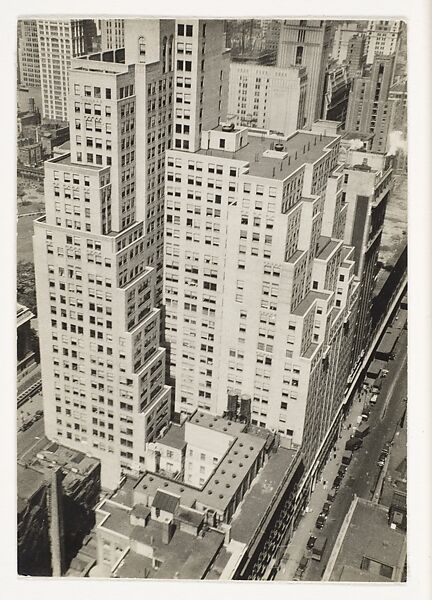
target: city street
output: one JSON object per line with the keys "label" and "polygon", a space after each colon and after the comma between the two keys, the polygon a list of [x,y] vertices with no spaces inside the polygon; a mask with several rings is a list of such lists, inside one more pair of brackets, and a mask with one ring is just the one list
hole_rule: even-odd
{"label": "city street", "polygon": [[327,543],[321,561],[309,560],[302,581],[320,581],[345,516],[355,494],[366,499],[372,499],[381,469],[376,464],[384,442],[392,440],[400,420],[406,409],[404,399],[407,394],[407,373],[406,369],[407,351],[407,332],[403,330],[395,348],[395,360],[389,362],[388,367],[389,372],[382,385],[377,404],[372,408],[368,423],[371,427],[370,432],[364,439],[363,446],[353,454],[353,458],[343,479],[342,484],[332,505],[326,523],[320,533],[315,527],[315,522],[321,510],[339,468],[346,440],[350,437],[352,427],[357,424],[357,420],[366,399],[365,392],[356,395],[342,431],[336,452],[336,459],[332,454],[312,495],[307,512],[302,519],[289,544],[276,580],[292,580],[298,565],[303,555],[309,556],[306,546],[309,536],[319,533],[327,537]]}
{"label": "city street", "polygon": [[47,442],[44,432],[44,424],[43,417],[30,426],[26,431],[17,432],[17,460],[21,460],[25,459],[27,454],[32,450],[34,450],[44,446]]}

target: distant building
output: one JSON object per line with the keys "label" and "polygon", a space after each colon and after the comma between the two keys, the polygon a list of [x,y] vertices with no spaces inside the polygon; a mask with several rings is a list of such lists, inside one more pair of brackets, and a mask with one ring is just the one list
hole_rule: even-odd
{"label": "distant building", "polygon": [[326,73],[323,103],[322,116],[324,120],[335,121],[340,123],[343,130],[345,127],[351,81],[348,74],[346,65],[333,65],[328,68]]}
{"label": "distant building", "polygon": [[40,126],[38,130],[38,137],[41,142],[44,156],[46,158],[50,158],[53,156],[54,148],[61,145],[67,141],[68,141],[70,136],[68,124],[56,121],[53,123],[45,123]]}
{"label": "distant building", "polygon": [[276,53],[278,49],[281,26],[282,21],[277,19],[268,19],[260,21],[260,25],[263,39],[263,47],[268,51]]}
{"label": "distant building", "polygon": [[[172,425],[166,436],[148,446],[148,471],[138,480],[127,479],[112,497],[102,500],[96,511],[96,535],[98,551],[98,575],[118,577],[134,577],[168,579],[257,579],[267,570],[271,559],[275,557],[282,538],[291,535],[294,516],[294,490],[302,470],[296,452],[278,446],[275,436],[268,431],[250,428],[246,424],[196,411],[182,426]],[[176,460],[177,454],[180,460],[174,471],[167,471],[167,464]]]}
{"label": "distant building", "polygon": [[366,43],[366,64],[373,64],[376,56],[387,55],[394,55],[398,53],[402,26],[402,21],[398,20],[370,20],[365,31]]}
{"label": "distant building", "polygon": [[358,582],[400,582],[405,580],[404,575],[406,563],[407,549],[406,534],[394,525],[391,520],[388,508],[360,498],[356,496],[353,501],[335,543],[323,576],[323,581]]}
{"label": "distant building", "polygon": [[25,306],[18,304],[17,307],[17,378],[18,384],[36,367],[35,357],[35,353],[32,347],[30,336],[31,321],[34,316],[32,312]]}
{"label": "distant building", "polygon": [[355,35],[349,39],[346,56],[345,61],[344,61],[347,67],[348,77],[350,78],[362,76],[365,65],[365,37],[361,35]]}
{"label": "distant building", "polygon": [[95,34],[95,24],[93,20],[85,19],[75,19],[53,20],[37,19],[39,49],[41,66],[41,77],[43,108],[43,117],[66,122],[68,118],[68,73],[71,68],[71,58],[84,54],[92,50],[92,39]]}
{"label": "distant building", "polygon": [[238,125],[264,129],[279,132],[283,135],[288,135],[303,127],[305,116],[305,104],[307,92],[307,80],[305,68],[298,67],[282,68],[237,62],[231,62],[230,69],[228,108],[228,117]]}
{"label": "distant building", "polygon": [[395,83],[390,87],[389,94],[389,102],[391,103],[392,113],[389,128],[390,131],[397,130],[402,131],[406,136],[407,128],[407,80],[403,79]]}
{"label": "distant building", "polygon": [[335,28],[331,51],[331,58],[339,64],[343,64],[348,59],[350,42],[354,36],[356,36],[364,30],[360,22],[350,21],[346,21],[337,24]]}
{"label": "distant building", "polygon": [[100,22],[101,47],[101,51],[113,49],[123,48],[125,44],[125,26],[124,19],[101,19]]}
{"label": "distant building", "polygon": [[40,165],[43,157],[42,152],[42,146],[41,142],[37,142],[30,140],[22,139],[18,144],[18,162],[22,165],[26,167],[36,167]]}
{"label": "distant building", "polygon": [[389,99],[389,95],[394,66],[394,56],[376,56],[369,74],[354,79],[350,93],[346,123],[346,131],[351,132],[370,133],[374,135],[372,146],[372,152],[386,152],[392,111],[392,100]]}
{"label": "distant building", "polygon": [[18,76],[20,85],[28,87],[41,87],[41,71],[38,36],[37,21],[21,19],[18,22]]}
{"label": "distant building", "polygon": [[305,113],[305,126],[309,128],[321,116],[325,79],[325,73],[330,49],[331,31],[331,22],[322,20],[284,20],[281,26],[278,54],[276,66],[280,67],[305,66],[308,84]]}

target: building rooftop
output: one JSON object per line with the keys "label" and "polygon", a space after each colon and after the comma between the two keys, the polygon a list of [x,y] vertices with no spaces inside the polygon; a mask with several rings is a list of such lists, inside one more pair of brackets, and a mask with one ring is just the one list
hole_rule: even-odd
{"label": "building rooftop", "polygon": [[262,450],[266,447],[268,432],[266,437],[253,435],[241,432],[245,425],[237,422],[231,422],[231,430],[226,419],[215,417],[206,413],[196,413],[191,419],[192,423],[206,427],[215,426],[225,433],[231,433],[236,438],[231,446],[201,490],[182,482],[174,481],[162,475],[150,472],[145,473],[136,485],[134,489],[156,498],[159,490],[181,497],[181,505],[193,508],[197,502],[220,511],[224,511],[243,482],[244,478]]}
{"label": "building rooftop", "polygon": [[205,428],[213,429],[217,431],[235,436],[243,432],[246,427],[244,423],[234,421],[230,421],[224,418],[213,415],[209,413],[196,411],[189,420],[192,424],[199,425]]}
{"label": "building rooftop", "polygon": [[132,533],[132,537],[143,544],[150,545],[154,548],[155,556],[162,564],[158,569],[154,568],[151,560],[132,551],[127,553],[115,572],[115,576],[132,578],[143,577],[158,579],[200,579],[204,577],[224,541],[224,535],[215,531],[206,531],[203,536],[194,536],[182,531],[177,527],[170,542],[166,544],[162,542],[162,524],[155,521],[151,521],[146,527],[135,527]]}
{"label": "building rooftop", "polygon": [[62,153],[61,155],[53,157],[45,162],[45,164],[50,164],[63,165],[68,167],[72,166],[78,169],[83,170],[100,171],[108,168],[102,165],[90,165],[79,163],[72,163],[70,153]]}
{"label": "building rooftop", "polygon": [[182,450],[186,445],[184,437],[184,428],[180,427],[172,423],[170,428],[164,436],[159,440],[157,444],[164,445]]}
{"label": "building rooftop", "polygon": [[[338,138],[313,133],[305,131],[297,131],[286,139],[267,136],[248,135],[248,143],[234,152],[217,149],[200,149],[198,154],[228,159],[233,159],[249,163],[249,175],[283,181],[306,163],[313,163],[325,155],[330,145],[335,142]],[[273,151],[271,156],[263,156],[263,152],[274,149],[275,143],[282,143],[284,147],[280,154],[282,158],[275,158]]]}
{"label": "building rooftop", "polygon": [[239,513],[233,517],[231,532],[232,539],[243,543],[248,544],[259,525],[278,487],[281,483],[288,472],[291,465],[296,454],[296,451],[279,447],[276,453],[272,454],[253,484],[240,507]]}
{"label": "building rooftop", "polygon": [[307,293],[305,297],[296,307],[292,312],[293,315],[304,316],[309,310],[316,300],[327,300],[329,296],[329,293],[314,291],[312,290]]}
{"label": "building rooftop", "polygon": [[[400,581],[406,556],[406,535],[397,529],[391,529],[388,523],[388,508],[359,498],[354,498],[356,503],[346,532],[341,532],[342,540],[330,577],[330,581],[337,581],[341,580],[343,569],[347,567],[362,570],[366,573],[367,581],[376,581],[376,574],[384,578],[380,581]],[[364,559],[368,559],[369,565],[365,564]],[[378,563],[376,569],[374,563]],[[348,577],[346,571],[344,577]],[[339,547],[336,542],[335,548]]]}
{"label": "building rooftop", "polygon": [[21,326],[32,319],[34,315],[27,307],[18,303],[17,304],[17,327]]}
{"label": "building rooftop", "polygon": [[334,240],[325,236],[321,236],[318,241],[319,247],[316,257],[317,259],[326,261],[333,253],[336,249],[342,245],[342,241],[338,240]]}
{"label": "building rooftop", "polygon": [[99,526],[110,530],[118,534],[120,534],[126,537],[130,537],[131,533],[134,528],[130,523],[130,510],[128,507],[117,504],[108,499],[99,506],[99,510],[107,512],[108,516]]}

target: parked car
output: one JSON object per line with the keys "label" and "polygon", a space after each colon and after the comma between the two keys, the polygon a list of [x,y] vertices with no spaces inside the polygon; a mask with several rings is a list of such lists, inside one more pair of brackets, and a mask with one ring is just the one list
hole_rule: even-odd
{"label": "parked car", "polygon": [[317,519],[315,525],[315,526],[317,529],[321,529],[324,527],[326,520],[326,516],[322,514],[320,514]]}
{"label": "parked car", "polygon": [[44,410],[40,409],[35,412],[35,416],[40,417],[44,416],[43,415],[43,411]]}
{"label": "parked car", "polygon": [[383,467],[385,463],[387,456],[387,454],[385,454],[381,453],[377,462],[377,464],[379,467]]}
{"label": "parked car", "polygon": [[338,474],[335,479],[333,483],[332,487],[337,489],[339,488],[342,481],[342,479]]}
{"label": "parked car", "polygon": [[325,502],[322,508],[321,513],[322,514],[326,516],[328,515],[330,510],[331,506],[330,502]]}
{"label": "parked car", "polygon": [[303,556],[296,570],[294,578],[299,578],[296,580],[300,580],[305,571],[308,564],[308,558],[304,556]]}
{"label": "parked car", "polygon": [[311,535],[308,540],[307,544],[307,548],[310,549],[312,549],[314,546],[316,539],[317,539],[316,536]]}
{"label": "parked car", "polygon": [[337,494],[337,490],[333,489],[328,493],[327,497],[327,501],[329,502],[333,502]]}
{"label": "parked car", "polygon": [[346,467],[344,466],[340,466],[338,472],[338,477],[343,478],[346,472]]}

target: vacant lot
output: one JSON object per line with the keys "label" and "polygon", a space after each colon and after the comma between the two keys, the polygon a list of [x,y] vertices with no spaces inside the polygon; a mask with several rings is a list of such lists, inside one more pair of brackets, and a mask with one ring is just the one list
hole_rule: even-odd
{"label": "vacant lot", "polygon": [[[45,208],[42,184],[26,180],[22,178],[18,178],[17,183],[17,214],[21,215],[29,213],[44,212]],[[17,261],[29,261],[33,262],[33,250],[32,246],[33,226],[33,221],[38,216],[30,216],[28,217],[20,217],[17,221]]]}

